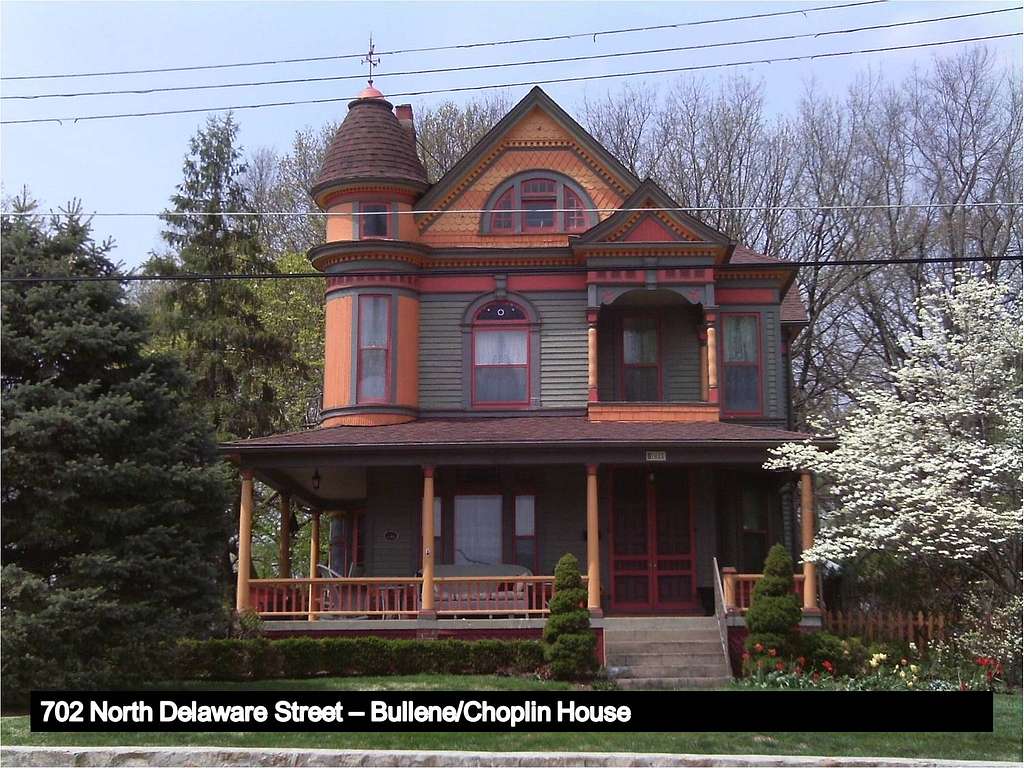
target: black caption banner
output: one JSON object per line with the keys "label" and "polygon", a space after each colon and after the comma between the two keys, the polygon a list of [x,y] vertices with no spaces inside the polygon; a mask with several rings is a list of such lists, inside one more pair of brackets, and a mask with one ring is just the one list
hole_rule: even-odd
{"label": "black caption banner", "polygon": [[429,732],[440,728],[468,732],[563,731],[612,732],[740,732],[745,731],[830,732],[991,732],[993,728],[993,694],[984,692],[675,691],[398,692],[176,691],[36,691],[31,694],[31,728],[33,732],[201,732],[238,731],[261,732]]}

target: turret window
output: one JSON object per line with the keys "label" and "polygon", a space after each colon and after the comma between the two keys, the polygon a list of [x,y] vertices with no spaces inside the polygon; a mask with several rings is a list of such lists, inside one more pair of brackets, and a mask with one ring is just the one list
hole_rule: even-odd
{"label": "turret window", "polygon": [[593,204],[582,189],[571,180],[558,174],[540,176],[531,171],[506,181],[492,195],[483,218],[483,232],[493,234],[573,233],[584,231],[598,223]]}
{"label": "turret window", "polygon": [[386,402],[388,398],[388,392],[390,317],[390,296],[362,295],[359,298],[359,309],[358,318],[357,401],[361,403]]}
{"label": "turret window", "polygon": [[361,203],[359,207],[359,230],[361,238],[388,238],[393,236],[390,230],[390,206],[385,203]]}

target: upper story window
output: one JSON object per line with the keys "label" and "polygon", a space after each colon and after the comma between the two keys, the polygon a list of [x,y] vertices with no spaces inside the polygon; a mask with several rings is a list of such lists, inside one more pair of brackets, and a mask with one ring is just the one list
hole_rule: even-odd
{"label": "upper story window", "polygon": [[498,234],[571,233],[584,231],[598,223],[593,204],[582,189],[570,179],[559,174],[538,171],[524,173],[507,180],[492,195],[483,218],[482,227],[484,233]]}
{"label": "upper story window", "polygon": [[357,394],[357,403],[387,402],[389,394],[388,390],[390,346],[390,320],[391,298],[386,295],[359,295],[358,315]]}
{"label": "upper story window", "polygon": [[386,203],[358,203],[359,218],[359,231],[361,239],[372,238],[391,238],[395,235],[391,231],[391,217],[390,205]]}
{"label": "upper story window", "polygon": [[761,408],[759,319],[757,314],[723,314],[722,362],[724,381],[724,394],[723,411],[733,414],[760,415]]}
{"label": "upper story window", "polygon": [[659,347],[660,338],[658,318],[650,315],[626,315],[622,319],[622,387],[624,401],[643,402],[657,401],[661,399],[661,373]]}
{"label": "upper story window", "polygon": [[529,327],[527,315],[519,305],[510,301],[494,301],[477,310],[472,329],[472,401],[474,405],[493,406],[524,406],[529,404]]}

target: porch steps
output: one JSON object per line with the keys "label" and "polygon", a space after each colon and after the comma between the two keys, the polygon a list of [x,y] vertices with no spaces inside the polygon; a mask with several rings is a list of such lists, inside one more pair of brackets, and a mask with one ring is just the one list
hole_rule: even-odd
{"label": "porch steps", "polygon": [[692,688],[725,686],[732,679],[728,659],[723,649],[717,621],[714,617],[624,617],[604,619],[604,636],[606,663],[610,675],[622,688]]}

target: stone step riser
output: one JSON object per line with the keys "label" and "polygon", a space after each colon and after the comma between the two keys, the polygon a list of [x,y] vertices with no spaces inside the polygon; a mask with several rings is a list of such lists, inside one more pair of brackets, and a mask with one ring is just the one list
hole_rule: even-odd
{"label": "stone step riser", "polygon": [[710,665],[687,664],[679,665],[664,665],[618,666],[609,668],[609,675],[615,679],[646,678],[702,678],[713,677],[717,678],[727,676],[728,672],[722,664]]}
{"label": "stone step riser", "polygon": [[695,618],[636,618],[604,619],[604,626],[606,630],[625,629],[718,629],[718,620],[714,617],[697,617]]}
{"label": "stone step riser", "polygon": [[683,664],[709,665],[722,666],[724,662],[722,654],[676,655],[646,654],[629,654],[607,653],[607,662],[608,666],[671,666]]}
{"label": "stone step riser", "polygon": [[633,630],[609,632],[605,630],[604,635],[607,642],[644,641],[652,642],[657,641],[668,642],[716,641],[721,642],[720,633],[716,630],[692,630],[680,631],[658,630]]}
{"label": "stone step riser", "polygon": [[670,654],[715,653],[722,655],[724,651],[720,640],[681,642],[659,641],[649,642],[632,640],[628,641],[609,641],[605,639],[605,647],[610,652],[633,653]]}

